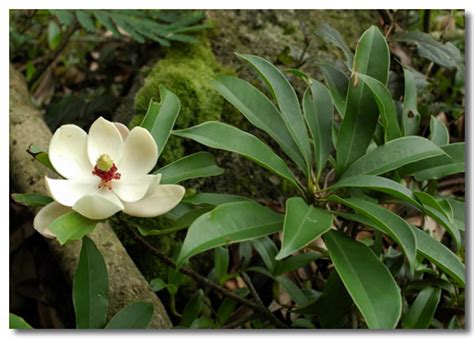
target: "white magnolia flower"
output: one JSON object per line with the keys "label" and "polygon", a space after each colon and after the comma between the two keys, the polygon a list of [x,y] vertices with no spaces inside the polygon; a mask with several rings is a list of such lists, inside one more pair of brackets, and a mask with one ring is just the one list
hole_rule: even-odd
{"label": "white magnolia flower", "polygon": [[46,177],[46,186],[55,201],[41,209],[34,219],[34,228],[47,237],[51,237],[52,233],[46,228],[53,220],[72,209],[90,219],[98,220],[105,219],[120,211],[139,217],[154,217],[165,213],[174,208],[183,197],[185,190],[182,186],[170,184],[160,185],[161,175],[148,175],[158,160],[158,151],[156,143],[150,133],[145,128],[135,127],[130,132],[124,124],[112,123],[100,117],[90,127],[88,134],[76,125],[65,125],[56,130],[51,140],[49,151],[49,157],[52,165],[64,179],[53,179]]}

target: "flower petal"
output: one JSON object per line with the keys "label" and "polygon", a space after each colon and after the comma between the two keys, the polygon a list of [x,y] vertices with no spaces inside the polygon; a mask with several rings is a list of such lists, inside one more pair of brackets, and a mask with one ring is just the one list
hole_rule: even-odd
{"label": "flower petal", "polygon": [[78,178],[90,175],[93,168],[87,156],[87,135],[85,131],[74,125],[64,125],[56,130],[51,140],[49,148],[49,158],[53,166],[59,174],[66,178]]}
{"label": "flower petal", "polygon": [[36,215],[33,222],[33,226],[39,233],[45,237],[50,238],[55,238],[55,235],[46,227],[50,224],[57,218],[70,211],[71,211],[71,208],[62,205],[56,202],[52,202],[42,208]]}
{"label": "flower petal", "polygon": [[130,132],[128,128],[125,124],[117,122],[113,122],[115,126],[120,133],[122,137],[122,140],[125,141],[128,136],[129,132]]}
{"label": "flower petal", "polygon": [[152,170],[156,163],[158,158],[158,151],[156,143],[150,133],[145,129],[141,127],[136,127],[132,129],[127,138],[124,145],[122,157],[117,166],[121,174],[125,176],[134,177],[146,175]]}
{"label": "flower petal", "polygon": [[87,150],[89,159],[92,166],[95,166],[96,162],[100,155],[107,154],[112,158],[115,163],[118,163],[121,157],[123,146],[123,142],[121,134],[114,123],[108,121],[101,117],[99,117],[91,126],[89,130],[89,134],[87,142]]}
{"label": "flower petal", "polygon": [[53,179],[45,177],[46,182],[46,186],[52,198],[61,204],[65,206],[72,207],[79,199],[85,195],[94,194],[98,192],[99,190],[98,186],[100,182],[100,178],[92,176],[87,179],[77,180],[73,180]]}
{"label": "flower petal", "polygon": [[140,217],[155,217],[164,214],[172,209],[180,202],[184,195],[185,190],[183,186],[170,184],[168,185],[159,185],[151,194],[147,194],[143,199],[133,203],[123,203],[125,208],[124,212],[130,215]]}
{"label": "flower petal", "polygon": [[129,177],[128,179],[126,175],[124,179],[114,180],[112,184],[113,191],[122,201],[129,202],[136,202],[144,197],[155,178],[155,175],[144,175],[146,176],[134,177]]}
{"label": "flower petal", "polygon": [[123,205],[118,197],[110,191],[101,189],[98,194],[84,196],[77,201],[73,206],[73,210],[90,219],[97,220],[105,219],[111,216],[117,212],[124,209]]}

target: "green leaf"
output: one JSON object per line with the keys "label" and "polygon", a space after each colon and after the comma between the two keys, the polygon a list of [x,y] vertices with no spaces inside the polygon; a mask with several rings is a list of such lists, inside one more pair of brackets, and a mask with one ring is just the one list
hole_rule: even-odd
{"label": "green leaf", "polygon": [[430,158],[421,160],[408,165],[404,166],[399,169],[399,174],[401,177],[414,176],[417,181],[421,181],[435,179],[439,179],[452,174],[461,173],[465,171],[465,145],[463,141],[462,143],[455,143],[439,147],[446,153]]}
{"label": "green leaf", "polygon": [[100,329],[104,327],[106,323],[108,308],[108,288],[109,286],[107,269],[103,257],[92,240],[85,236],[82,241],[82,246],[78,266],[74,276],[73,287],[73,302],[75,311],[77,328],[82,329]]}
{"label": "green leaf", "polygon": [[160,173],[162,176],[160,183],[163,184],[176,184],[183,181],[195,178],[216,176],[221,175],[225,170],[216,164],[214,155],[207,152],[198,152],[179,159],[157,170],[154,174]]}
{"label": "green leaf", "polygon": [[324,239],[330,256],[339,275],[354,302],[364,317],[370,329],[392,329],[396,327],[401,314],[402,304],[400,290],[387,267],[380,262],[370,248],[352,239],[340,232],[332,230],[324,235]]}
{"label": "green leaf", "polygon": [[402,218],[389,210],[371,202],[358,198],[353,198],[343,199],[337,196],[331,196],[330,199],[339,203],[341,203],[351,208],[369,219],[373,222],[377,224],[380,229],[398,243],[404,252],[406,256],[412,272],[414,272],[416,263],[416,255],[417,249],[416,236],[412,228],[414,228]]}
{"label": "green leaf", "polygon": [[30,325],[21,317],[11,313],[9,313],[9,329],[16,329],[14,330],[23,329],[32,329],[31,325]]}
{"label": "green leaf", "polygon": [[416,82],[413,73],[408,68],[404,67],[403,69],[404,75],[404,94],[403,101],[402,124],[405,136],[417,135],[418,131],[421,117],[418,111],[417,106],[417,91]]}
{"label": "green leaf", "polygon": [[[351,164],[365,153],[373,137],[378,119],[378,110],[376,102],[373,98],[369,88],[363,83],[359,82],[356,75],[349,85],[347,96],[344,116],[337,139],[337,168],[338,173],[342,173]],[[373,26],[364,32],[359,41],[356,49],[352,71],[368,75],[386,84],[388,78],[389,64],[389,51],[387,43],[383,35],[377,27]]]}
{"label": "green leaf", "polygon": [[311,154],[310,143],[306,127],[295,90],[290,84],[284,74],[276,67],[266,60],[260,57],[252,55],[245,55],[237,54],[238,57],[248,62],[260,75],[266,83],[277,102],[284,120],[288,129],[304,158],[308,169],[311,161]]}
{"label": "green leaf", "polygon": [[456,199],[450,198],[445,198],[444,200],[448,202],[451,206],[452,211],[453,209],[453,214],[454,222],[460,231],[465,231],[465,215],[466,209],[465,202]]}
{"label": "green leaf", "polygon": [[342,174],[341,178],[363,175],[379,175],[399,168],[407,164],[444,154],[443,150],[427,139],[416,136],[407,136],[390,141],[374,149],[363,156],[356,161]]}
{"label": "green leaf", "polygon": [[286,212],[284,221],[282,245],[278,254],[275,259],[280,260],[294,253],[325,233],[331,228],[333,219],[331,214],[323,210],[306,204],[302,198],[298,197],[292,197],[287,200],[286,205]]}
{"label": "green leaf", "polygon": [[120,37],[121,35],[113,23],[108,14],[107,11],[94,10],[93,14],[102,25],[116,37]]}
{"label": "green leaf", "polygon": [[49,12],[57,17],[61,24],[66,25],[64,26],[69,26],[73,23],[75,19],[73,14],[70,11],[66,10],[48,10]]}
{"label": "green leaf", "polygon": [[344,54],[346,60],[346,64],[349,69],[352,67],[353,61],[354,56],[352,50],[348,46],[339,32],[327,23],[323,23],[316,32],[316,36],[317,35],[322,38],[326,41],[331,43],[340,49],[341,49]]}
{"label": "green leaf", "polygon": [[214,250],[214,261],[215,273],[216,277],[220,284],[224,281],[224,277],[228,274],[227,273],[229,266],[229,252],[227,247],[216,247]]}
{"label": "green leaf", "polygon": [[154,308],[152,303],[144,302],[136,302],[126,306],[122,309],[116,314],[114,316],[107,325],[104,329],[146,329],[148,326],[152,318],[154,312]]}
{"label": "green leaf", "polygon": [[358,73],[354,74],[367,85],[371,92],[377,104],[382,122],[383,126],[385,142],[398,138],[402,136],[402,132],[399,125],[395,105],[390,93],[387,87],[383,83],[376,79],[366,75]]}
{"label": "green leaf", "polygon": [[271,148],[254,136],[235,127],[219,122],[206,122],[190,128],[174,131],[172,132],[177,136],[189,138],[194,140],[209,147],[233,152],[237,153],[251,160],[287,180],[298,187],[298,185],[292,173],[286,164],[279,156],[275,154]]}
{"label": "green leaf", "polygon": [[430,140],[434,143],[439,146],[441,146],[449,144],[449,132],[447,128],[444,123],[443,124],[440,120],[433,116],[431,116],[430,123]]}
{"label": "green leaf", "polygon": [[243,201],[252,201],[248,198],[243,196],[229,194],[211,193],[196,193],[196,194],[183,198],[182,203],[194,205],[206,205],[217,206],[223,204],[234,202]]}
{"label": "green leaf", "polygon": [[297,255],[291,256],[283,260],[277,262],[277,269],[275,272],[276,275],[279,275],[302,268],[313,262],[321,256],[321,254],[313,252],[306,252]]}
{"label": "green leaf", "polygon": [[272,240],[267,237],[260,237],[262,238],[255,239],[251,241],[253,247],[257,251],[266,267],[272,275],[276,275],[278,264],[278,262],[274,259],[277,254],[278,250],[275,244]]}
{"label": "green leaf", "polygon": [[151,101],[146,114],[142,122],[141,126],[149,131],[155,140],[160,155],[163,151],[165,146],[174,126],[176,119],[180,111],[181,106],[179,98],[173,93],[165,88],[161,84],[159,88],[161,101],[157,102]]}
{"label": "green leaf", "polygon": [[[216,318],[218,322],[222,325],[224,325],[230,318],[235,309],[238,304],[237,302],[226,297],[222,302],[218,309],[217,308]],[[249,292],[247,288],[240,288],[233,291],[235,293],[241,297],[246,297]]]}
{"label": "green leaf", "polygon": [[202,289],[198,289],[192,296],[186,304],[184,310],[182,314],[182,318],[179,325],[185,327],[189,327],[192,323],[201,313],[204,307],[204,293]]}
{"label": "green leaf", "polygon": [[337,190],[343,188],[364,188],[372,190],[379,191],[399,199],[405,201],[418,208],[422,208],[420,204],[416,199],[412,191],[403,185],[390,179],[383,177],[371,175],[363,175],[359,176],[354,176],[345,178],[338,181],[327,189],[330,190]]}
{"label": "green leaf", "polygon": [[96,29],[95,24],[93,20],[90,15],[90,12],[86,10],[76,10],[75,12],[74,10],[77,19],[79,23],[83,28],[89,32],[94,32]]}
{"label": "green leaf", "polygon": [[48,45],[51,50],[55,50],[59,44],[61,40],[61,30],[57,23],[56,22],[51,20],[48,25]]}
{"label": "green leaf", "polygon": [[349,83],[349,79],[347,75],[343,72],[337,68],[329,64],[323,63],[316,64],[319,66],[324,76],[329,90],[331,95],[332,100],[339,114],[343,118],[344,116],[346,103],[346,99]]}
{"label": "green leaf", "polygon": [[403,328],[410,329],[424,329],[428,328],[433,318],[441,297],[441,289],[433,287],[427,287],[420,292],[404,317],[402,323]]}
{"label": "green leaf", "polygon": [[45,166],[55,172],[56,172],[49,159],[49,157],[48,153],[44,151],[35,145],[33,144],[28,148],[27,152],[31,155],[38,161]]}
{"label": "green leaf", "polygon": [[63,245],[70,241],[82,239],[86,235],[93,231],[99,221],[97,220],[92,220],[85,217],[74,211],[71,211],[57,218],[50,224],[47,227],[56,237],[62,246]]}
{"label": "green leaf", "polygon": [[441,243],[430,236],[430,235],[419,229],[413,228],[417,237],[417,246],[419,253],[437,266],[441,270],[451,277],[460,285],[464,288],[465,282],[465,269],[464,265],[454,253]]}
{"label": "green leaf", "polygon": [[292,300],[296,303],[298,307],[302,307],[308,304],[309,303],[308,298],[297,285],[288,278],[284,276],[279,276],[275,279],[288,294]]}
{"label": "green leaf", "polygon": [[303,106],[304,116],[312,138],[314,147],[314,153],[316,158],[317,178],[319,178],[325,166],[332,148],[331,134],[332,128],[333,112],[334,108],[332,103],[331,96],[327,88],[321,83],[312,79],[310,87],[305,92],[303,100]]}
{"label": "green leaf", "polygon": [[46,205],[54,201],[51,197],[40,194],[34,193],[21,194],[17,193],[12,193],[14,194],[11,194],[12,199],[17,203],[30,207],[41,207]]}
{"label": "green leaf", "polygon": [[167,287],[168,285],[163,279],[159,278],[154,278],[149,282],[150,286],[153,291],[154,292],[158,292]]}
{"label": "green leaf", "polygon": [[246,201],[241,202],[235,202],[221,205],[197,218],[189,229],[177,260],[177,266],[179,267],[190,257],[196,254],[219,246],[253,239],[265,236],[281,230],[283,219],[283,215],[279,214],[268,208],[262,206],[256,202]]}
{"label": "green leaf", "polygon": [[452,209],[450,209],[450,215],[446,210],[434,197],[424,192],[418,191],[414,193],[417,199],[422,203],[424,211],[438,223],[446,229],[455,242],[457,248],[459,249],[461,244],[461,237],[458,228],[454,224],[453,220]]}
{"label": "green leaf", "polygon": [[418,31],[412,31],[408,32],[405,32],[395,35],[395,40],[417,45],[417,50],[420,56],[425,58],[439,65],[449,68],[461,67],[460,62],[462,63],[462,58],[458,49],[456,48],[452,49],[452,45],[444,44],[436,40],[429,34]]}
{"label": "green leaf", "polygon": [[220,76],[214,82],[214,86],[220,94],[243,114],[251,124],[264,131],[274,139],[289,158],[293,160],[303,172],[307,175],[307,166],[298,146],[293,139],[283,119],[281,114],[275,106],[262,92],[246,81],[230,76]]}

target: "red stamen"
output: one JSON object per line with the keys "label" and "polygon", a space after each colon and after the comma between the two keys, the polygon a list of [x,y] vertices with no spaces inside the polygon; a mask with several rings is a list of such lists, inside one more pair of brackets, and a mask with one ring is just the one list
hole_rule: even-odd
{"label": "red stamen", "polygon": [[121,174],[117,172],[117,168],[115,164],[113,164],[112,168],[111,168],[107,171],[102,170],[97,167],[97,165],[95,166],[93,172],[92,170],[92,174],[97,176],[101,178],[101,183],[99,184],[99,188],[106,186],[110,191],[112,189],[110,180],[111,182],[113,179],[118,180],[121,178]]}

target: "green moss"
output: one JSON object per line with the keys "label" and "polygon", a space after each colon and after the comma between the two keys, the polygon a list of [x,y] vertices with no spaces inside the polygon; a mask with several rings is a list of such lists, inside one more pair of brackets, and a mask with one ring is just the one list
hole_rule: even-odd
{"label": "green moss", "polygon": [[[137,114],[130,124],[131,128],[141,122],[151,99],[159,102],[159,86],[163,85],[179,97],[181,102],[181,110],[175,125],[175,129],[186,128],[210,120],[219,120],[224,109],[225,103],[223,98],[213,89],[211,81],[217,74],[232,73],[218,64],[213,54],[207,39],[201,38],[197,44],[181,44],[168,50],[164,58],[159,60],[145,80],[143,87],[139,90],[135,98],[135,108]],[[171,137],[161,157],[162,163],[169,163],[183,156],[185,152],[183,145],[183,139]]]}

